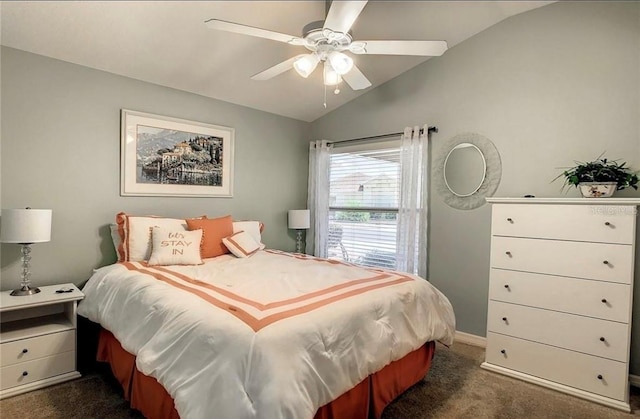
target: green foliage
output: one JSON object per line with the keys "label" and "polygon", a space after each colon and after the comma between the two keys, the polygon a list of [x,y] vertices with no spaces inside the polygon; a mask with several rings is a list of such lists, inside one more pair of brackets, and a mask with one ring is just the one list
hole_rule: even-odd
{"label": "green foliage", "polygon": [[[370,212],[342,211],[337,211],[335,215],[336,220],[343,221],[361,222],[365,222],[369,221],[370,217]],[[362,204],[356,200],[348,200],[346,207],[358,207]]]}
{"label": "green foliage", "polygon": [[395,221],[397,218],[397,213],[389,212],[373,212],[375,213],[371,213],[370,218],[372,220],[379,220],[384,221],[388,220]]}
{"label": "green foliage", "polygon": [[626,188],[631,187],[637,190],[639,181],[638,172],[634,171],[626,166],[626,162],[619,163],[618,160],[608,160],[601,155],[598,159],[590,162],[576,162],[577,165],[564,171],[553,180],[564,177],[564,181],[563,188],[573,186],[577,187],[579,183],[586,182],[615,182],[617,186],[616,190],[622,190]]}
{"label": "green foliage", "polygon": [[368,212],[341,211],[337,211],[335,215],[336,220],[343,221],[361,222],[365,222],[369,221],[370,217],[370,213]]}

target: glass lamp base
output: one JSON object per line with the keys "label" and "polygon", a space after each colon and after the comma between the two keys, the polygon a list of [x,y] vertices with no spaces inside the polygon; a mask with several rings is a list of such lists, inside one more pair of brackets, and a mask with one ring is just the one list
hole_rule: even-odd
{"label": "glass lamp base", "polygon": [[40,292],[40,289],[36,287],[34,289],[26,285],[21,288],[13,290],[10,294],[12,296],[23,296],[36,294]]}
{"label": "glass lamp base", "polygon": [[296,253],[304,254],[306,251],[306,244],[304,240],[303,239],[303,230],[297,230],[296,235]]}

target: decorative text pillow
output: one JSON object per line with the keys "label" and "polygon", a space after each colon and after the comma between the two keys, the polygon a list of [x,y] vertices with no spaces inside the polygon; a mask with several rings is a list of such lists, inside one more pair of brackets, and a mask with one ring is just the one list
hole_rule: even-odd
{"label": "decorative text pillow", "polygon": [[229,253],[227,247],[223,244],[222,239],[233,234],[233,222],[231,216],[227,216],[213,219],[186,219],[189,230],[203,229],[203,240],[201,248],[201,258],[210,258]]}
{"label": "decorative text pillow", "polygon": [[259,250],[261,249],[260,244],[256,242],[252,235],[244,231],[240,231],[228,237],[221,239],[225,245],[236,257],[243,258],[249,257]]}
{"label": "decorative text pillow", "polygon": [[169,229],[161,227],[152,227],[152,252],[147,264],[152,265],[198,265],[203,263],[200,254],[200,247],[203,235],[203,230],[199,229],[198,230],[188,231],[181,229]]}

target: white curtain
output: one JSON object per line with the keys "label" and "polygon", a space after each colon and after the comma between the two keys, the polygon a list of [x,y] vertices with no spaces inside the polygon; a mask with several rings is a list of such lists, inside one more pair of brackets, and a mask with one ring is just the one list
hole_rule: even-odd
{"label": "white curtain", "polygon": [[328,144],[326,140],[319,140],[310,142],[309,159],[308,205],[310,212],[310,232],[313,242],[313,254],[318,257],[327,258],[327,248],[329,209],[329,183],[330,169],[329,162],[331,145]]}
{"label": "white curtain", "polygon": [[427,249],[428,181],[429,166],[428,143],[428,125],[424,125],[422,132],[418,126],[405,128],[401,141],[401,179],[397,226],[397,270],[417,274],[423,278],[427,277]]}

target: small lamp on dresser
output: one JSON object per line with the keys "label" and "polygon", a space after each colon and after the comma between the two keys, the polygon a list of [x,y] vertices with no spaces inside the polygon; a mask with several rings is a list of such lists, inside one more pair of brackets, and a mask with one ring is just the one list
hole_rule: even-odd
{"label": "small lamp on dresser", "polygon": [[20,288],[16,289],[11,292],[11,296],[21,296],[32,295],[40,292],[40,289],[36,287],[31,287],[30,279],[31,275],[30,267],[31,255],[31,245],[34,243],[46,242],[50,241],[51,235],[51,230],[52,210],[48,209],[35,209],[28,208],[24,209],[3,209],[0,215],[0,242],[5,243],[14,243],[21,244],[22,248],[22,267]]}
{"label": "small lamp on dresser", "polygon": [[310,229],[310,212],[307,208],[302,210],[288,210],[288,228],[297,230],[296,235],[296,253],[304,253],[305,249],[303,238],[303,230]]}

